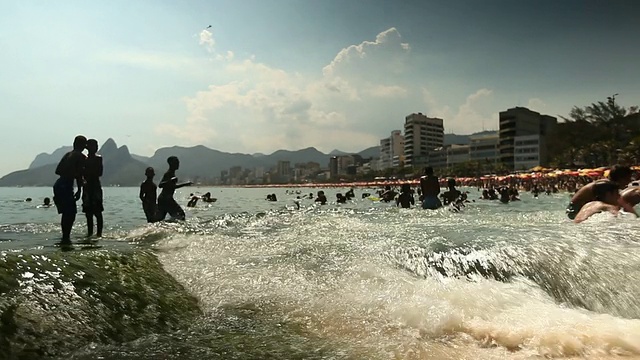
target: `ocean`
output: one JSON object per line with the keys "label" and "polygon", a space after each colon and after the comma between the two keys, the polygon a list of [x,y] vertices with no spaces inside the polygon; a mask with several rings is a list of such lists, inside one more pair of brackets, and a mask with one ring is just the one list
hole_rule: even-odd
{"label": "ocean", "polygon": [[[45,196],[51,197],[51,188],[0,188],[0,358],[15,359],[52,358],[69,359],[495,359],[640,357],[640,249],[638,238],[640,222],[629,215],[598,214],[582,224],[573,224],[563,215],[569,194],[539,195],[521,194],[522,201],[507,204],[482,200],[477,189],[468,189],[470,202],[459,214],[446,210],[399,209],[392,203],[382,203],[360,198],[363,192],[375,193],[373,189],[356,189],[356,198],[347,204],[335,204],[335,194],[348,189],[324,189],[330,203],[322,207],[304,198],[297,209],[294,190],[306,197],[320,189],[250,188],[181,188],[175,196],[187,212],[187,221],[146,224],[136,188],[104,188],[105,226],[101,247],[62,251],[52,245],[59,240],[59,218],[54,207],[38,208]],[[208,191],[218,200],[214,203],[198,203],[195,208],[185,208],[190,193],[202,194]],[[84,216],[80,212],[71,238],[81,239],[86,230]],[[276,193],[278,202],[266,202],[266,194]]]}

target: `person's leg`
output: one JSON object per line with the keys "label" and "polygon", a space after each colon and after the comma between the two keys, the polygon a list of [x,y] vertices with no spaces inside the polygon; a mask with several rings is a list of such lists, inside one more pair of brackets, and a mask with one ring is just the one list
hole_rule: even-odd
{"label": "person's leg", "polygon": [[67,213],[69,214],[62,214],[61,224],[62,230],[62,242],[65,243],[69,243],[71,242],[70,237],[70,235],[74,221],[75,221],[76,214],[72,213]]}
{"label": "person's leg", "polygon": [[85,215],[86,215],[87,227],[87,237],[89,237],[93,235],[93,214],[90,212],[86,212]]}
{"label": "person's leg", "polygon": [[95,214],[96,220],[96,233],[97,237],[101,237],[102,236],[103,224],[103,219],[102,212],[98,212]]}

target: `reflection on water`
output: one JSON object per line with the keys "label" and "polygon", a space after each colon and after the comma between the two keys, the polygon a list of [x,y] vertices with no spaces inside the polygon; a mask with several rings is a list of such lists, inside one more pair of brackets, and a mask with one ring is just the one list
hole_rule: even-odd
{"label": "reflection on water", "polygon": [[[264,194],[274,192],[257,189],[224,189],[214,206],[191,211],[187,223],[142,224],[136,205],[122,200],[121,222],[112,228],[114,240],[153,249],[166,270],[199,299],[204,316],[185,329],[164,334],[149,335],[125,344],[87,346],[75,352],[73,358],[196,358],[423,359],[573,357],[603,358],[640,355],[640,307],[635,300],[640,297],[640,250],[635,235],[639,228],[636,219],[601,214],[578,226],[567,221],[562,214],[567,195],[543,196],[536,200],[524,193],[522,202],[507,205],[482,201],[472,203],[461,213],[401,209],[363,199],[347,205],[316,206],[310,201],[303,201],[301,210],[294,210],[291,198],[277,192],[278,204],[264,202]],[[123,194],[134,193],[136,189],[119,189]],[[44,221],[36,226],[51,226]]]}

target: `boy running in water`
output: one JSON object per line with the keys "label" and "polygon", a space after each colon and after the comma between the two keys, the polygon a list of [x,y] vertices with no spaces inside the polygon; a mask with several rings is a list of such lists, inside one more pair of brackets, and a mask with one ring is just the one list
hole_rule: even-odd
{"label": "boy running in water", "polygon": [[139,197],[142,202],[143,209],[148,223],[151,223],[157,221],[157,187],[153,180],[155,173],[153,167],[148,167],[145,171],[146,180],[140,185],[140,190]]}
{"label": "boy running in water", "polygon": [[174,156],[170,156],[167,160],[169,167],[168,171],[164,174],[159,186],[162,190],[158,198],[158,221],[163,220],[168,212],[173,219],[185,220],[185,214],[183,209],[177,203],[173,197],[175,190],[185,186],[190,186],[193,182],[188,182],[180,184],[177,183],[178,180],[174,172],[179,168],[179,162],[178,158]]}

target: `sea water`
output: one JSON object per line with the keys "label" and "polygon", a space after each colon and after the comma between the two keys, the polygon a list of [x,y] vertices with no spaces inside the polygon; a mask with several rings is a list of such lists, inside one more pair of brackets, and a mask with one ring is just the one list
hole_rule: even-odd
{"label": "sea water", "polygon": [[[187,213],[187,221],[146,224],[136,188],[104,188],[105,237],[102,251],[124,251],[131,247],[147,249],[157,257],[166,271],[198,299],[202,314],[188,329],[148,334],[128,343],[95,342],[68,355],[77,359],[107,358],[120,359],[209,359],[510,359],[640,356],[640,248],[637,235],[640,222],[628,215],[599,214],[581,224],[573,224],[563,215],[569,194],[540,195],[522,194],[522,201],[507,204],[482,200],[477,189],[467,189],[472,200],[461,212],[400,209],[393,205],[360,198],[364,190],[356,190],[356,198],[346,204],[335,204],[335,194],[348,189],[325,189],[330,204],[321,206],[306,198],[320,189],[182,188],[175,195]],[[60,251],[51,245],[59,239],[59,217],[54,208],[39,208],[43,198],[52,194],[50,188],[0,188],[0,253],[49,253]],[[195,208],[185,207],[191,193],[211,192],[217,203],[199,202]],[[80,239],[86,230],[83,213],[79,213],[72,237]],[[264,200],[269,193],[278,195],[275,203]]]}

